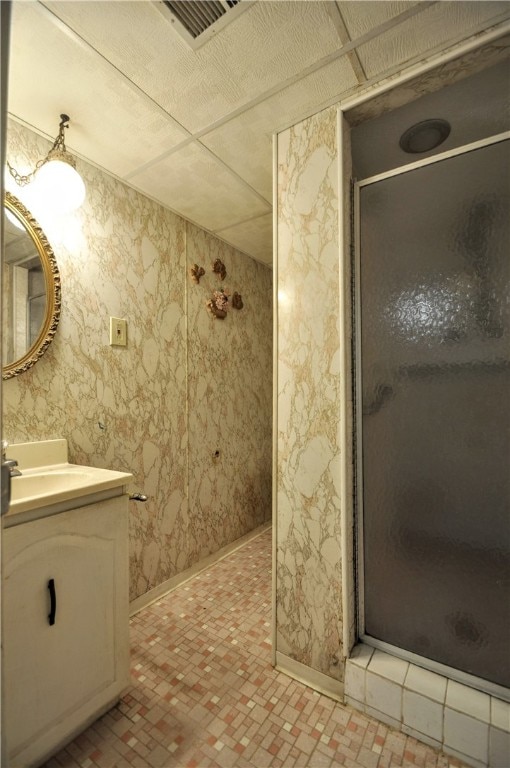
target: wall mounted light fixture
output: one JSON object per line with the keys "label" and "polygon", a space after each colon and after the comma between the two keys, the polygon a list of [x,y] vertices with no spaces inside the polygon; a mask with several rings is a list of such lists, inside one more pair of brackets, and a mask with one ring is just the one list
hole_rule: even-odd
{"label": "wall mounted light fixture", "polygon": [[69,212],[80,207],[85,197],[85,184],[76,169],[76,162],[74,156],[66,149],[64,138],[64,130],[69,127],[70,117],[64,113],[60,115],[59,133],[46,157],[38,161],[33,171],[25,175],[20,174],[8,161],[7,165],[10,173],[19,186],[25,186],[36,180],[40,196],[44,198],[49,207],[61,213]]}

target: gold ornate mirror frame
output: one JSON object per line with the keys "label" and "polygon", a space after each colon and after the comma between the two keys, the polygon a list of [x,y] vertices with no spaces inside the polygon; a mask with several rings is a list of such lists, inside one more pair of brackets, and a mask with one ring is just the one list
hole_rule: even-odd
{"label": "gold ornate mirror frame", "polygon": [[2,371],[2,379],[9,379],[26,371],[35,364],[40,357],[44,354],[55,335],[60,317],[61,307],[61,285],[60,276],[54,253],[44,232],[29,211],[12,193],[5,192],[4,207],[21,222],[25,230],[31,239],[39,255],[43,271],[46,295],[46,308],[44,320],[41,326],[39,334],[35,341],[25,354],[18,359],[3,366]]}

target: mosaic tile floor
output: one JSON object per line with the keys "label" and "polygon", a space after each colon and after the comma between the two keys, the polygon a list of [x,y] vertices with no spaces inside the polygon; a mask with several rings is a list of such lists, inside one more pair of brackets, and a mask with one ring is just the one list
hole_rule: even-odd
{"label": "mosaic tile floor", "polygon": [[440,768],[462,764],[362,714],[341,705],[271,668],[270,624],[271,616],[271,533],[269,529],[221,561],[134,616],[131,622],[132,686],[119,703],[45,764],[47,768],[118,768],[278,768],[324,768],[343,766],[350,768],[388,768],[392,766]]}

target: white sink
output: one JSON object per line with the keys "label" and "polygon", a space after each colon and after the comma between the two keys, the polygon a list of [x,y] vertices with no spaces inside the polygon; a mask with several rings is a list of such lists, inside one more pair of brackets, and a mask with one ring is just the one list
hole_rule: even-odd
{"label": "white sink", "polygon": [[12,478],[11,483],[11,503],[29,498],[56,493],[74,488],[78,488],[88,484],[93,478],[90,472],[86,472],[69,467],[69,469],[56,470],[50,467],[47,472],[43,473],[38,470],[32,474],[29,470],[21,476]]}
{"label": "white sink", "polygon": [[[132,479],[132,474],[88,466],[67,463],[67,440],[60,439],[29,444],[13,444],[8,447],[8,457],[17,460],[21,475],[11,478],[11,502],[9,510],[4,519],[5,528],[17,524],[123,494],[127,492],[127,485]],[[50,460],[54,463],[42,465],[43,459]]]}

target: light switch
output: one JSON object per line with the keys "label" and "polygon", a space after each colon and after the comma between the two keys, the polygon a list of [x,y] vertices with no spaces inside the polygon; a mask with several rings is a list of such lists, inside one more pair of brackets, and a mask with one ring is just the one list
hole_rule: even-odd
{"label": "light switch", "polygon": [[127,320],[113,317],[110,317],[110,345],[123,346],[127,346]]}

